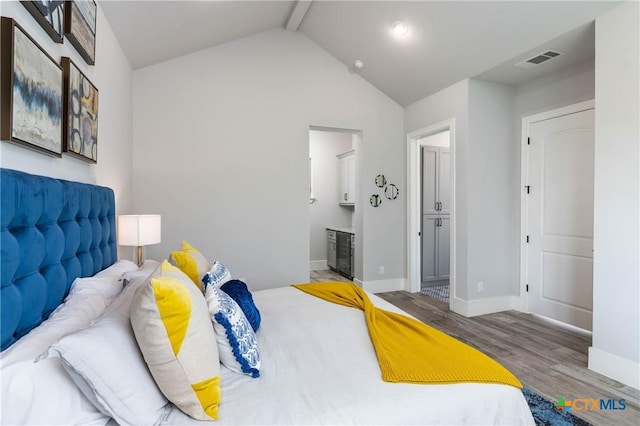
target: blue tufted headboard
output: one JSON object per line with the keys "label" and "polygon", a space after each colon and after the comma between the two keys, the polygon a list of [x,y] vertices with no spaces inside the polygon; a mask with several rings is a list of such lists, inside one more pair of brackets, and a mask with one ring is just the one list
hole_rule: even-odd
{"label": "blue tufted headboard", "polygon": [[1,267],[0,308],[1,350],[5,349],[42,322],[66,297],[75,278],[91,276],[117,261],[114,192],[108,188],[34,175],[7,169],[0,169],[0,235]]}

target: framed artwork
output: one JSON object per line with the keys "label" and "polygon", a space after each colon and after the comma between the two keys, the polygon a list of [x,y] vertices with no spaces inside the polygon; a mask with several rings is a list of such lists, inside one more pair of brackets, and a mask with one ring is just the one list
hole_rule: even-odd
{"label": "framed artwork", "polygon": [[65,14],[65,34],[71,43],[83,58],[88,65],[95,65],[95,51],[96,21],[97,7],[95,1],[91,0],[77,0],[73,1],[66,1]]}
{"label": "framed artwork", "polygon": [[90,162],[97,163],[97,141],[98,119],[98,90],[68,57],[63,57],[61,61],[64,75],[64,102],[63,107],[64,151]]}
{"label": "framed artwork", "polygon": [[0,24],[1,37],[0,56],[1,91],[0,102],[0,139],[22,144],[30,148],[53,155],[61,156],[62,147],[63,121],[62,97],[63,89],[62,68],[11,18],[2,17]]}
{"label": "framed artwork", "polygon": [[63,24],[64,18],[64,1],[61,0],[53,1],[40,0],[42,1],[20,1],[23,5],[56,43],[63,43],[64,28]]}

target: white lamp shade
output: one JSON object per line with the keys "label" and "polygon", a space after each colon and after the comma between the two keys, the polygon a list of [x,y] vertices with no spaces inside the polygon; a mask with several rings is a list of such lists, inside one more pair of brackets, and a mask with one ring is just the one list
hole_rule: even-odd
{"label": "white lamp shade", "polygon": [[143,246],[161,243],[161,215],[120,215],[118,218],[118,244],[122,246]]}

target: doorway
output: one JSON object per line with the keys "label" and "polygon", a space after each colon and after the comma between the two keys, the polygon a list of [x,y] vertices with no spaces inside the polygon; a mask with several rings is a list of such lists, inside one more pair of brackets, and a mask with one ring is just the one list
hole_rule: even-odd
{"label": "doorway", "polygon": [[[449,292],[448,303],[453,310],[455,292],[455,119],[451,119],[408,134],[408,268],[409,290],[417,293],[423,288],[447,284]],[[448,179],[443,183],[440,178],[424,181],[424,169],[436,172],[439,170],[449,172],[444,174]],[[425,182],[433,187],[425,189]]]}
{"label": "doorway", "polygon": [[309,163],[310,259],[309,266],[311,278],[323,277],[328,280],[339,281],[343,279],[354,280],[361,276],[362,250],[357,246],[361,236],[361,216],[357,206],[359,200],[360,162],[362,147],[362,132],[356,130],[309,126]]}
{"label": "doorway", "polygon": [[522,202],[523,222],[523,247],[521,261],[526,298],[526,310],[587,330],[592,330],[593,282],[594,121],[594,104],[592,100],[582,103],[536,115],[523,119],[523,137],[526,132],[522,155],[524,189]]}
{"label": "doorway", "polygon": [[421,293],[445,302],[449,302],[449,271],[450,219],[450,131],[446,131],[422,138],[418,142],[421,148],[421,200],[422,218],[420,235],[421,243]]}

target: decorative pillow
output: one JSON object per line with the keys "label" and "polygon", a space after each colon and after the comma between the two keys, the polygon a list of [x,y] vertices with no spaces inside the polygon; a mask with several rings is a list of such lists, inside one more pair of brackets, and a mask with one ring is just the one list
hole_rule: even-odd
{"label": "decorative pillow", "polygon": [[127,286],[108,308],[102,316],[86,328],[65,336],[52,346],[46,355],[57,352],[66,371],[89,400],[101,411],[114,419],[120,424],[155,424],[161,422],[168,413],[169,405],[155,383],[146,365],[136,342],[130,322],[131,305],[137,291],[144,285],[145,281],[139,281]]}
{"label": "decorative pillow", "polygon": [[181,251],[175,251],[171,253],[171,259],[179,269],[183,272],[203,291],[201,280],[204,274],[211,268],[211,264],[207,260],[199,251],[185,241],[182,241]]}
{"label": "decorative pillow", "polygon": [[186,275],[165,261],[160,266],[160,274],[146,281],[136,295],[131,314],[131,321],[138,343],[150,371],[159,387],[166,397],[185,413],[198,420],[217,420],[220,397],[220,368],[215,335],[209,319],[207,305],[202,295]]}
{"label": "decorative pillow", "polygon": [[260,361],[256,335],[240,307],[229,295],[213,286],[206,286],[206,298],[213,323],[221,361],[226,367],[235,372],[248,375],[252,377],[259,377]]}
{"label": "decorative pillow", "polygon": [[261,319],[260,313],[256,306],[252,296],[245,282],[238,280],[231,280],[220,286],[221,290],[227,294],[239,305],[254,331],[257,331],[260,325]]}
{"label": "decorative pillow", "polygon": [[231,280],[231,275],[229,271],[223,264],[216,260],[208,272],[202,277],[202,281],[205,290],[207,286],[213,286],[219,288],[225,283]]}

